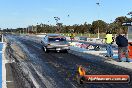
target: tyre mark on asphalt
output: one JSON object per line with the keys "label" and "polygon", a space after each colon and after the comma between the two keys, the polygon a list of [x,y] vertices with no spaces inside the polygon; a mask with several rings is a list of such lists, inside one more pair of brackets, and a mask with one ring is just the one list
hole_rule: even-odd
{"label": "tyre mark on asphalt", "polygon": [[[36,53],[36,50],[39,54],[38,56],[40,57],[37,59],[46,59],[41,57],[45,57],[43,55],[44,54],[40,54],[43,53],[42,51],[41,53],[35,48],[37,47],[33,47],[32,44],[31,44],[28,42],[23,41],[22,39],[21,42],[25,42],[25,43],[24,43],[28,48],[28,49],[32,51],[32,53]],[[63,88],[67,88],[69,86],[71,88],[71,85],[65,85],[66,87],[63,86]],[[63,80],[61,81],[64,81],[64,84],[70,84],[68,83]],[[72,87],[74,88],[76,86]],[[43,63],[45,62],[40,62]],[[59,79],[61,78],[57,78]],[[20,39],[19,38],[19,40],[20,40]],[[32,48],[32,49],[31,50],[31,48]],[[61,80],[59,80],[59,81],[60,81]],[[61,88],[61,87],[60,86],[60,88]],[[42,56],[41,56],[41,55],[42,55]]]}

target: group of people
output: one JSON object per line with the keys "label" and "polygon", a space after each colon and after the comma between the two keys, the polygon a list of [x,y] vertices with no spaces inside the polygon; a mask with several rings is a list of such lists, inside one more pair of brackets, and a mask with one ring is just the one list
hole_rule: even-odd
{"label": "group of people", "polygon": [[[126,62],[129,62],[128,55],[128,38],[127,40],[126,35],[122,35],[122,33],[123,32],[119,31],[117,36],[115,40],[117,45],[118,45],[118,62],[121,62],[123,60],[121,59],[123,54],[124,54],[126,58]],[[109,31],[107,31],[105,39],[107,53],[106,57],[110,58],[113,57],[113,52],[112,45],[114,41],[114,39],[111,32]]]}

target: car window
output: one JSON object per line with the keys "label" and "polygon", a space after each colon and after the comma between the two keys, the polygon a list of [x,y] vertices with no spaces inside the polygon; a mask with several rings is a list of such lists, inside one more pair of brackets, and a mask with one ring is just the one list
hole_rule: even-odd
{"label": "car window", "polygon": [[49,41],[57,41],[55,42],[62,41],[66,41],[66,38],[64,37],[49,37]]}

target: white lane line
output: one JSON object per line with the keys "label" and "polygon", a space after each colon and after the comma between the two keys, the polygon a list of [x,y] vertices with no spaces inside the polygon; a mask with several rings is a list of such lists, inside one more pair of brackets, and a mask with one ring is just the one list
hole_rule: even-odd
{"label": "white lane line", "polygon": [[2,52],[3,50],[2,57],[2,88],[7,88],[6,79],[6,66],[5,68],[6,59],[4,54],[6,45],[4,44],[6,43],[3,43],[3,47]]}

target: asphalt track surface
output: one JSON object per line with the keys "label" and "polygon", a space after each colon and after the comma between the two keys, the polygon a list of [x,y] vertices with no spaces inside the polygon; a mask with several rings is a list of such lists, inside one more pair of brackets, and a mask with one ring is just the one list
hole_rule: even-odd
{"label": "asphalt track surface", "polygon": [[[132,83],[131,81],[128,83],[123,84],[119,83],[114,84],[108,83],[107,84],[103,83],[99,84],[95,83],[83,84],[78,84],[75,75],[76,75],[77,67],[78,65],[82,65],[87,70],[87,74],[93,74],[98,75],[103,74],[101,75],[108,74],[106,75],[112,74],[121,75],[125,74],[126,75],[130,75],[131,80],[132,78],[132,70],[120,67],[106,63],[102,61],[95,61],[91,60],[91,57],[89,56],[90,59],[87,59],[83,57],[79,57],[79,56],[73,54],[72,52],[77,53],[73,51],[69,51],[69,53],[65,53],[61,52],[60,53],[54,52],[44,53],[42,46],[39,39],[30,39],[30,37],[26,36],[6,35],[5,37],[11,45],[11,47],[7,47],[6,49],[7,57],[15,61],[11,63],[10,62],[11,71],[12,71],[15,88],[132,88]],[[16,47],[17,45],[17,48],[13,48]]]}

